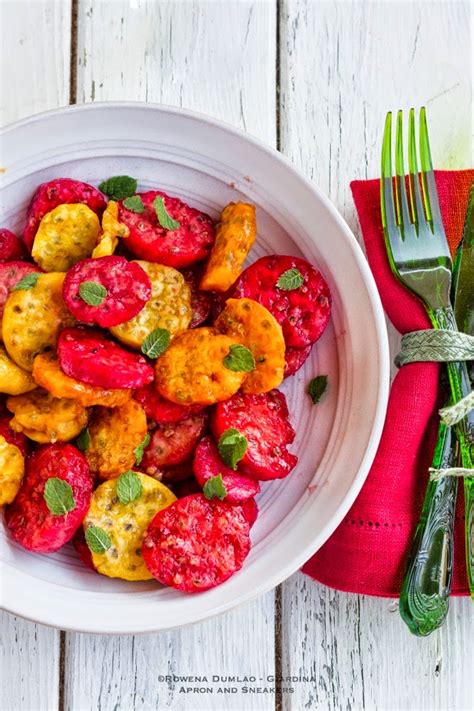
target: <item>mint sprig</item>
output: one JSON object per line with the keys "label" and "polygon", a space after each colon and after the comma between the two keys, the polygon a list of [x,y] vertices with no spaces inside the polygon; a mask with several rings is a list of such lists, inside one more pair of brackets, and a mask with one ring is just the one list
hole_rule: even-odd
{"label": "mint sprig", "polygon": [[86,426],[79,434],[76,439],[76,445],[79,450],[83,452],[88,450],[87,449],[90,447],[91,439],[89,430]]}
{"label": "mint sprig", "polygon": [[231,345],[229,349],[229,353],[224,357],[223,362],[224,366],[231,371],[242,372],[250,372],[255,369],[256,365],[254,357],[251,351],[247,348],[245,346],[236,344],[237,345]]}
{"label": "mint sprig", "polygon": [[322,396],[325,392],[328,386],[328,375],[320,375],[313,378],[308,384],[307,388],[307,392],[310,396],[312,400],[313,404],[317,404],[320,400]]}
{"label": "mint sprig", "polygon": [[206,498],[210,500],[214,498],[219,498],[221,501],[224,500],[227,495],[227,491],[223,481],[222,474],[217,475],[209,478],[205,483],[203,489],[203,493]]}
{"label": "mint sprig", "polygon": [[79,295],[84,302],[91,306],[100,306],[106,298],[108,293],[106,288],[100,283],[92,281],[83,281],[79,287]]}
{"label": "mint sprig", "polygon": [[143,489],[142,484],[138,475],[135,471],[131,471],[126,472],[118,477],[116,485],[116,490],[119,501],[123,504],[127,504],[137,499],[141,496]]}
{"label": "mint sprig", "polygon": [[90,526],[85,531],[85,537],[87,545],[92,552],[100,554],[106,552],[112,545],[112,540],[105,530],[97,526]]}
{"label": "mint sprig", "polygon": [[123,206],[127,209],[135,213],[140,214],[144,212],[145,208],[142,199],[140,195],[135,195],[125,199],[123,202]]}
{"label": "mint sprig", "polygon": [[142,353],[152,359],[156,359],[166,350],[170,343],[171,335],[167,329],[158,328],[153,331],[146,337],[142,343],[141,348]]}
{"label": "mint sprig", "polygon": [[281,274],[276,283],[277,287],[283,290],[291,291],[296,289],[303,285],[304,281],[304,278],[300,271],[296,268],[291,268]]}
{"label": "mint sprig", "polygon": [[113,200],[120,200],[131,196],[135,194],[137,189],[137,180],[127,175],[120,176],[114,176],[102,182],[99,186],[99,190]]}
{"label": "mint sprig", "polygon": [[33,272],[26,275],[19,281],[16,284],[12,289],[12,291],[22,290],[26,290],[36,286],[36,285],[41,273]]}
{"label": "mint sprig", "polygon": [[43,495],[46,504],[49,510],[52,514],[57,516],[64,515],[76,508],[76,505],[72,489],[69,483],[58,477],[51,477],[46,482]]}
{"label": "mint sprig", "polygon": [[134,451],[136,463],[138,465],[140,464],[143,458],[144,452],[146,448],[150,442],[151,437],[150,437],[149,433],[146,433],[142,441]]}
{"label": "mint sprig", "polygon": [[246,452],[248,447],[248,443],[246,437],[240,433],[236,428],[229,428],[223,432],[223,433],[219,439],[218,444],[219,453],[225,464],[236,471],[238,462],[242,459]]}
{"label": "mint sprig", "polygon": [[178,229],[180,226],[180,222],[173,219],[168,212],[165,206],[164,201],[162,196],[157,196],[153,202],[153,205],[155,209],[158,222],[164,229],[172,231]]}

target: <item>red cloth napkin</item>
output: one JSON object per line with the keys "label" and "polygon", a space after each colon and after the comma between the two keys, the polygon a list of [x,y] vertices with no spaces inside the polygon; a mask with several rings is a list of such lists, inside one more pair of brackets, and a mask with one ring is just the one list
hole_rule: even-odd
{"label": "red cloth napkin", "polygon": [[[406,559],[420,512],[436,437],[437,425],[439,365],[432,363],[413,363],[404,366],[397,374],[392,385],[385,424],[378,451],[363,489],[345,519],[327,542],[303,567],[303,572],[326,585],[344,591],[381,596],[398,596],[406,566]],[[393,276],[388,262],[381,225],[379,180],[353,181],[351,187],[365,243],[368,261],[374,275],[385,311],[395,328],[401,333],[431,327],[423,306]],[[457,172],[436,172],[436,178],[441,210],[448,240],[453,253],[461,238],[469,191],[474,178],[474,169]],[[453,593],[467,594],[462,486],[460,486],[456,516]]]}

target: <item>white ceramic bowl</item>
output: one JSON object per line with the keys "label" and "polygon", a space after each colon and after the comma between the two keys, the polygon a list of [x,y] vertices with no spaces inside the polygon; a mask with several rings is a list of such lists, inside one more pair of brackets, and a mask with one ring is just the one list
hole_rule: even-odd
{"label": "white ceramic bowl", "polygon": [[[253,548],[241,571],[220,587],[197,595],[185,595],[152,582],[132,583],[104,578],[83,567],[70,545],[53,555],[29,554],[10,540],[1,526],[0,545],[2,564],[1,595],[4,608],[27,618],[66,629],[107,633],[149,632],[171,628],[212,617],[267,591],[292,574],[322,545],[343,518],[361,488],[376,451],[384,419],[388,388],[388,350],[383,312],[371,273],[352,233],[327,198],[278,153],[253,138],[216,120],[173,108],[135,103],[104,103],[71,107],[38,115],[6,128],[1,135],[1,164],[6,169],[1,178],[1,226],[21,230],[29,198],[40,183],[58,177],[77,178],[97,185],[106,177],[125,173],[138,178],[140,190],[158,187],[217,217],[225,203],[241,199],[257,204],[258,240],[251,254],[251,261],[267,253],[301,255],[321,268],[329,283],[333,297],[332,321],[302,370],[283,384],[297,436],[293,449],[299,456],[298,468],[285,480],[266,483],[259,498],[260,515],[252,531]],[[313,407],[305,391],[308,380],[316,374],[329,375],[329,391],[321,404]]]}

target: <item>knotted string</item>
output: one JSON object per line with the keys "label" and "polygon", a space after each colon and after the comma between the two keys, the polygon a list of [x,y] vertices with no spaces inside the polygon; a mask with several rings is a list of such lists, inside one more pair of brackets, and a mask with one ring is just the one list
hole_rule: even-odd
{"label": "knotted string", "polygon": [[[402,336],[400,351],[395,359],[395,364],[399,367],[411,362],[443,362],[466,361],[474,360],[474,337],[468,334],[442,329],[428,329],[410,332]],[[474,407],[474,390],[456,403],[438,410],[444,425],[451,427],[461,421]],[[474,477],[474,469],[459,467],[439,469],[429,468],[430,480],[437,481],[445,477]]]}
{"label": "knotted string", "polygon": [[430,466],[429,471],[431,481],[438,481],[443,478],[448,477],[470,477],[474,476],[474,469],[471,468],[455,467],[441,469],[431,468]]}
{"label": "knotted string", "polygon": [[[395,359],[395,364],[399,367],[411,362],[443,362],[466,361],[474,360],[474,337],[468,334],[442,329],[427,329],[408,333],[402,336],[400,351]],[[474,392],[472,392],[451,406],[440,409],[440,415],[443,422],[448,426],[452,426],[463,419],[474,407]]]}
{"label": "knotted string", "polygon": [[453,426],[462,420],[474,407],[474,390],[455,404],[440,409],[439,413],[443,422],[449,427]]}

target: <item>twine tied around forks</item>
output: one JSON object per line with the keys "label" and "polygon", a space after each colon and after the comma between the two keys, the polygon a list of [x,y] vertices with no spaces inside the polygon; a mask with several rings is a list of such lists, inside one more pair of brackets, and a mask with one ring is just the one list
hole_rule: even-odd
{"label": "twine tied around forks", "polygon": [[[395,357],[395,364],[400,367],[408,363],[424,361],[437,362],[469,361],[474,359],[474,337],[468,334],[441,329],[429,329],[411,332],[402,336],[400,353]],[[440,409],[439,413],[443,422],[450,427],[463,419],[474,407],[474,391],[470,392],[467,396],[452,405]],[[438,481],[446,477],[474,477],[474,469],[461,467],[450,467],[438,469],[429,468],[430,481]]]}
{"label": "twine tied around forks", "polygon": [[[474,337],[468,334],[442,329],[427,329],[410,332],[402,336],[400,351],[395,359],[395,364],[399,367],[411,362],[443,362],[466,361],[474,360]],[[452,426],[464,418],[474,407],[474,390],[467,396],[450,406],[440,409],[441,420],[448,426]]]}
{"label": "twine tied around forks", "polygon": [[454,467],[441,469],[431,468],[430,466],[429,471],[431,481],[438,481],[446,477],[474,477],[474,469],[465,468],[461,467]]}
{"label": "twine tied around forks", "polygon": [[474,360],[474,336],[460,332],[442,329],[428,329],[410,332],[402,336],[401,349],[395,359],[395,364],[399,367],[408,363],[419,361],[444,362],[465,361]]}

